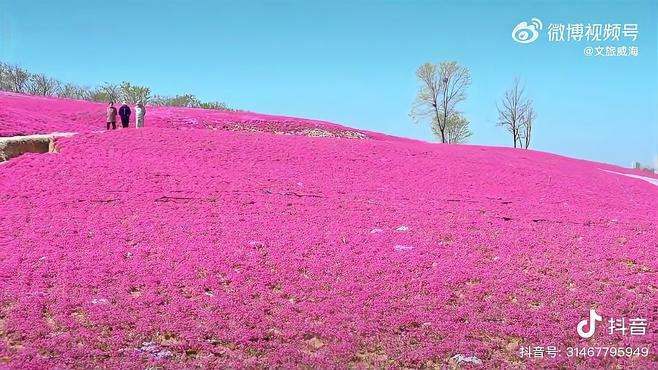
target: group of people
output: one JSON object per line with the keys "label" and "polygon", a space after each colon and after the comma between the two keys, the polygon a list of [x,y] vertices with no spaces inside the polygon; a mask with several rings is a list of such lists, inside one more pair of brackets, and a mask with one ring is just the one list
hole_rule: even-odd
{"label": "group of people", "polygon": [[[120,118],[121,122],[123,128],[128,128],[132,111],[125,101],[122,103],[121,107],[117,110],[114,106],[114,102],[110,100],[107,110],[106,120],[107,124],[107,130],[117,128],[117,114]],[[135,127],[140,128],[144,126],[144,119],[146,112],[146,108],[142,102],[138,102],[135,107]]]}

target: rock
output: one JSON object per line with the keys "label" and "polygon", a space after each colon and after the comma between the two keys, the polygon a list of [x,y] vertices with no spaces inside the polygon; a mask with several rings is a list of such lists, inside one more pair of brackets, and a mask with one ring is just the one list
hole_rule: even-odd
{"label": "rock", "polygon": [[9,137],[0,137],[0,162],[5,161],[25,153],[42,153],[57,152],[57,148],[55,144],[55,140],[60,137],[69,137],[75,134],[73,133],[54,133],[46,135],[41,134]]}
{"label": "rock", "polygon": [[471,363],[477,365],[481,365],[482,361],[478,358],[475,356],[465,356],[461,354],[457,354],[450,359],[454,361],[458,364],[467,363]]}
{"label": "rock", "polygon": [[152,342],[144,342],[138,351],[146,353],[157,359],[163,359],[172,357],[173,353],[170,351],[165,349],[161,349],[156,343]]}

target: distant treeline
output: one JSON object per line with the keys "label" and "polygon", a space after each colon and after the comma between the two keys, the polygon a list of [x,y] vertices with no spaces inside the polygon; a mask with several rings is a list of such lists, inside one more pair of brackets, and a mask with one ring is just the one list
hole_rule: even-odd
{"label": "distant treeline", "polygon": [[65,83],[40,73],[32,73],[18,66],[0,62],[0,90],[5,91],[34,95],[49,96],[78,99],[99,102],[107,102],[112,101],[119,102],[124,100],[131,103],[142,102],[146,104],[162,106],[188,107],[223,110],[233,110],[222,102],[202,102],[195,96],[191,94],[184,94],[172,96],[153,95],[149,87],[134,85],[125,81],[120,84],[114,84],[106,83],[100,86],[94,87],[83,86],[70,83]]}

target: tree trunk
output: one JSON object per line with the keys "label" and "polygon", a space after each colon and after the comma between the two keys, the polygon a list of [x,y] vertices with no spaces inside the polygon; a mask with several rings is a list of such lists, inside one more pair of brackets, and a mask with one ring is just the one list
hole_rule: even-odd
{"label": "tree trunk", "polygon": [[439,119],[439,113],[437,109],[436,108],[436,103],[435,105],[435,114],[437,122],[437,125],[439,125],[439,129],[441,134],[441,142],[444,143],[446,142],[445,137],[445,127],[441,127]]}

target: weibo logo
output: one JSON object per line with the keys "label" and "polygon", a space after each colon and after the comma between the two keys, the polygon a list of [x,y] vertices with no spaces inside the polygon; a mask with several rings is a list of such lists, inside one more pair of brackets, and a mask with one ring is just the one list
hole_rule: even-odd
{"label": "weibo logo", "polygon": [[538,39],[539,35],[539,32],[543,27],[542,21],[537,18],[532,18],[531,23],[524,21],[516,25],[512,32],[512,39],[518,43],[527,44],[531,43]]}

